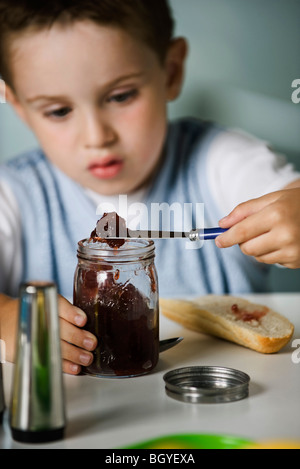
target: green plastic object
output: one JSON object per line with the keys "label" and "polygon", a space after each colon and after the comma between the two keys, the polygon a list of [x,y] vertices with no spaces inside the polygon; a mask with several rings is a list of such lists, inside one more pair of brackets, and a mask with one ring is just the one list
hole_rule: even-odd
{"label": "green plastic object", "polygon": [[205,434],[177,434],[175,435],[171,435],[155,438],[126,447],[126,449],[240,449],[254,445],[253,441],[238,437],[221,435]]}

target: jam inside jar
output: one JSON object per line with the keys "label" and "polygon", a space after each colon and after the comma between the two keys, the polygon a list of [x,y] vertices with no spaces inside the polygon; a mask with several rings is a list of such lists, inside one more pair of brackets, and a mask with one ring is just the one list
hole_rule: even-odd
{"label": "jam inside jar", "polygon": [[137,240],[127,240],[120,248],[112,247],[104,243],[92,243],[87,240],[78,242],[78,263],[74,278],[74,305],[86,312],[88,319],[85,328],[96,336],[98,340],[98,344],[94,354],[94,359],[91,365],[83,368],[83,373],[101,377],[130,377],[142,375],[150,372],[157,365],[159,354],[159,302],[157,274],[154,262],[155,248],[153,241]]}

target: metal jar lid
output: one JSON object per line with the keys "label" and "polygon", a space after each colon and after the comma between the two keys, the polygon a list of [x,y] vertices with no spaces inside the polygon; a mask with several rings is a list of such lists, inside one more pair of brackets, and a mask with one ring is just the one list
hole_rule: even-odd
{"label": "metal jar lid", "polygon": [[167,373],[163,377],[167,395],[177,400],[192,403],[223,403],[237,401],[248,397],[249,393],[249,389],[250,377],[243,372],[234,369],[215,366],[192,366],[173,370]]}

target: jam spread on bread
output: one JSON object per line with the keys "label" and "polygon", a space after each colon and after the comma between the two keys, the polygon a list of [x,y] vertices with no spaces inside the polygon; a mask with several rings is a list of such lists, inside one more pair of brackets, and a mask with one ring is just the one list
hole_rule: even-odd
{"label": "jam spread on bread", "polygon": [[259,310],[252,311],[248,311],[241,309],[237,304],[233,304],[231,308],[232,312],[235,314],[236,318],[241,320],[245,322],[249,322],[254,320],[258,322],[261,318],[265,316],[267,311],[257,311]]}

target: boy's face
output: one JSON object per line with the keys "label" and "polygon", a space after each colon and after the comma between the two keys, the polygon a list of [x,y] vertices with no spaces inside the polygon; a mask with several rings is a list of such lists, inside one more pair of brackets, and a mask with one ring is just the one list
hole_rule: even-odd
{"label": "boy's face", "polygon": [[143,43],[121,29],[101,26],[85,20],[64,28],[56,25],[49,30],[34,32],[14,40],[11,45],[12,53],[11,68],[15,93],[9,93],[9,99],[19,114],[32,129],[49,159],[66,174],[83,186],[105,195],[128,193],[140,187],[147,182],[157,167],[161,155],[166,132],[166,102],[178,96],[181,82],[180,60],[183,66],[184,53],[176,53],[175,48],[163,68],[155,53]]}

